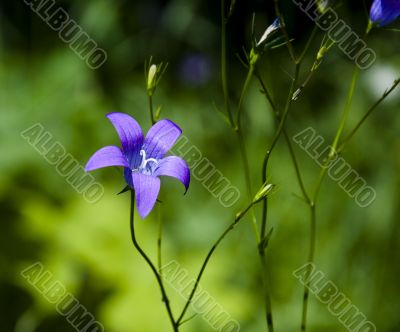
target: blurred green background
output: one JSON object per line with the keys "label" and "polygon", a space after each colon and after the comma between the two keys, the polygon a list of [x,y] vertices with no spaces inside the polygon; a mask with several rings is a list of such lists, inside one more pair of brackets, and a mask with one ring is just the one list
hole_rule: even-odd
{"label": "blurred green background", "polygon": [[[147,132],[150,125],[143,70],[145,60],[152,56],[155,62],[169,62],[169,67],[155,96],[155,106],[162,105],[162,116],[177,122],[191,142],[242,192],[240,201],[229,209],[225,208],[194,178],[187,196],[177,181],[162,179],[160,211],[164,224],[164,262],[175,259],[195,277],[210,246],[247,201],[240,158],[235,136],[213,105],[222,108],[223,100],[220,85],[220,5],[218,1],[182,0],[159,1],[149,0],[124,1],[118,0],[62,1],[58,2],[108,54],[108,61],[100,69],[92,70],[21,0],[1,1],[0,26],[0,201],[1,214],[0,253],[0,331],[30,332],[73,331],[73,327],[19,273],[38,260],[111,332],[137,332],[170,331],[169,322],[153,274],[131,245],[129,229],[129,195],[115,195],[125,186],[121,174],[109,168],[92,173],[105,188],[105,196],[95,204],[88,204],[44,158],[20,136],[21,131],[40,122],[83,166],[94,151],[105,145],[119,144],[117,135],[104,115],[113,111],[130,113]],[[335,183],[328,178],[324,183],[317,212],[318,228],[316,264],[382,332],[400,331],[399,252],[400,140],[399,93],[395,92],[372,117],[344,152],[344,157],[377,192],[375,203],[362,209]],[[278,187],[270,200],[269,226],[275,228],[268,250],[275,331],[299,331],[303,288],[291,273],[306,261],[309,236],[308,207],[294,195],[300,193],[286,145],[281,139],[271,159],[270,180]],[[241,331],[265,331],[260,265],[250,221],[246,219],[225,240],[212,257],[201,284],[241,325]],[[352,64],[338,48],[334,47],[293,107],[286,126],[292,135],[312,125],[329,143],[335,133],[349,84]],[[377,61],[371,69],[362,72],[351,113],[348,128],[358,120],[399,74],[399,33],[381,29],[372,32],[367,44],[377,53]],[[233,105],[237,102],[246,71],[236,57],[244,45],[249,50],[252,12],[256,12],[256,35],[260,36],[274,17],[272,1],[239,1],[228,28],[229,80]],[[244,104],[244,127],[250,159],[253,189],[261,185],[261,163],[276,127],[272,112],[254,79]],[[267,53],[260,62],[260,70],[278,104],[284,103],[293,70],[285,47]],[[281,4],[296,50],[300,50],[312,30],[312,23],[290,0]],[[315,297],[310,296],[309,331],[347,331]],[[338,10],[341,17],[360,35],[365,28],[369,3],[343,1]],[[153,212],[145,221],[137,220],[138,240],[155,261],[156,255],[157,213]],[[312,187],[320,168],[301,150],[296,148],[306,186]],[[322,39],[322,33],[318,31],[301,71],[301,80],[305,79]],[[199,316],[182,326],[181,331],[212,331],[206,321]],[[168,286],[175,315],[183,306],[183,299]]]}

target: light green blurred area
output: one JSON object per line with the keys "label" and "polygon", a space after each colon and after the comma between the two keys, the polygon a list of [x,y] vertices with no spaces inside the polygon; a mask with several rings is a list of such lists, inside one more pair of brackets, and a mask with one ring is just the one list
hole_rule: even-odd
{"label": "light green blurred area", "polygon": [[[104,186],[105,194],[96,204],[90,204],[21,136],[21,132],[38,122],[83,165],[96,150],[106,145],[119,145],[118,136],[104,115],[114,111],[131,114],[147,132],[150,122],[142,65],[149,54],[155,54],[156,61],[169,61],[170,65],[155,95],[155,106],[162,106],[161,117],[170,119],[179,124],[191,145],[196,146],[241,193],[240,200],[231,208],[226,208],[194,178],[187,194],[177,180],[162,179],[161,202],[145,221],[136,215],[137,239],[155,263],[157,256],[158,212],[163,220],[163,262],[177,261],[194,280],[208,251],[234,217],[248,202],[241,159],[235,135],[215,108],[223,105],[219,83],[218,24],[199,10],[194,0],[189,6],[176,0],[161,8],[164,31],[147,32],[146,27],[129,28],[120,22],[125,20],[120,1],[115,7],[105,1],[92,1],[86,7],[75,2],[71,10],[110,52],[106,69],[93,71],[56,37],[47,37],[56,45],[35,49],[30,53],[17,48],[7,48],[3,39],[0,57],[0,201],[2,217],[0,268],[0,330],[21,332],[46,331],[73,331],[72,327],[39,292],[21,276],[21,270],[38,261],[111,332],[137,332],[170,331],[170,325],[154,276],[132,245],[129,228],[129,194],[116,195],[125,185],[121,171],[110,168],[93,172],[95,179]],[[399,207],[399,93],[395,92],[377,111],[344,152],[343,157],[377,192],[375,203],[362,209],[333,180],[325,179],[317,210],[318,230],[316,264],[381,332],[399,331]],[[282,138],[274,151],[269,170],[269,181],[277,186],[269,202],[268,226],[274,230],[267,252],[275,331],[299,331],[303,288],[291,273],[306,262],[309,237],[309,216],[307,206],[297,197],[301,194],[287,147]],[[250,218],[245,218],[217,249],[206,270],[200,285],[241,325],[241,331],[266,331],[260,264]],[[292,136],[310,125],[330,143],[335,133],[349,83],[352,65],[338,49],[334,49],[294,105],[286,127]],[[399,40],[396,34],[378,31],[371,36],[370,42],[378,57],[377,63],[368,72],[363,72],[353,105],[348,128],[352,127],[398,75],[400,66],[395,40]],[[244,126],[254,193],[261,184],[261,164],[277,127],[272,112],[254,79],[244,103]],[[274,97],[282,104],[285,100],[292,70],[284,48],[263,57],[261,70]],[[204,83],[195,85],[181,79],[180,67],[185,56],[192,53],[209,56],[212,72]],[[330,314],[325,305],[310,295],[309,331],[346,331],[337,318]],[[319,167],[297,146],[295,150],[307,188],[313,189]],[[233,104],[237,101],[245,70],[233,56],[230,68]],[[181,327],[181,331],[213,331],[206,320],[198,315]],[[184,304],[183,297],[169,284],[167,290],[176,317]],[[323,35],[318,35],[301,75],[304,79]],[[31,27],[51,36],[53,32],[37,19]],[[210,34],[212,42],[203,36],[188,38],[188,33],[197,29]],[[163,47],[175,37],[175,47]],[[256,216],[260,219],[262,209],[255,207]],[[135,16],[132,24],[139,24],[139,17]],[[190,308],[188,318],[195,312]]]}

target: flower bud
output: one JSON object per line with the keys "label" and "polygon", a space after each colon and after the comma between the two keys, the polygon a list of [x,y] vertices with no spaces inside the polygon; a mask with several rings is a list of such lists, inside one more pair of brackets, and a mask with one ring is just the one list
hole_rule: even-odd
{"label": "flower bud", "polygon": [[147,83],[147,90],[149,95],[151,96],[153,93],[156,87],[156,81],[157,67],[154,63],[153,65],[151,65],[148,72]]}
{"label": "flower bud", "polygon": [[257,203],[259,202],[269,195],[274,187],[276,186],[272,184],[266,184],[262,186],[262,187],[254,197],[253,202],[253,203]]}

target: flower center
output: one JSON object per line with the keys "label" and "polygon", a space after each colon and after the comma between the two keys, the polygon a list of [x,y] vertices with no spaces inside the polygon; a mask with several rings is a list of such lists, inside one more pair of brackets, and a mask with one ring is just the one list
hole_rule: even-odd
{"label": "flower center", "polygon": [[154,158],[146,158],[146,151],[142,149],[141,151],[140,149],[140,155],[142,158],[141,164],[140,164],[138,168],[133,170],[133,171],[137,171],[143,174],[148,175],[152,175],[158,165],[158,161]]}

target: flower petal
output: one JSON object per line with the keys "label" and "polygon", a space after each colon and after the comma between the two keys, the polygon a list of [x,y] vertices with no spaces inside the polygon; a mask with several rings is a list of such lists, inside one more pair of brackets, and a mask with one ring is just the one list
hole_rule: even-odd
{"label": "flower petal", "polygon": [[117,132],[121,141],[122,147],[124,153],[127,157],[129,162],[130,167],[133,169],[138,167],[141,161],[141,158],[139,154],[143,143],[143,134],[141,128],[134,118],[128,115],[123,113],[107,113],[107,118],[111,121]]}
{"label": "flower petal", "polygon": [[183,131],[174,123],[169,120],[165,119],[159,121],[154,125],[150,129],[147,134],[142,148],[146,151],[146,157],[149,158],[161,159],[172,147]]}
{"label": "flower petal", "polygon": [[139,215],[144,219],[152,210],[156,202],[159,193],[160,187],[160,179],[154,176],[146,175],[136,172],[132,173],[132,179],[133,185],[135,192],[136,201]]}
{"label": "flower petal", "polygon": [[94,170],[100,168],[112,166],[120,166],[129,167],[128,162],[126,158],[119,147],[113,146],[106,146],[94,153],[87,163],[85,167],[85,171],[89,171]]}
{"label": "flower petal", "polygon": [[186,163],[182,158],[174,156],[169,156],[160,160],[157,168],[154,174],[156,176],[168,176],[173,177],[179,180],[185,187],[187,192],[190,182],[190,172],[189,168]]}
{"label": "flower petal", "polygon": [[389,24],[400,16],[400,4],[398,0],[374,0],[370,12],[370,17],[372,22],[377,23],[381,26],[385,26],[385,25]]}

